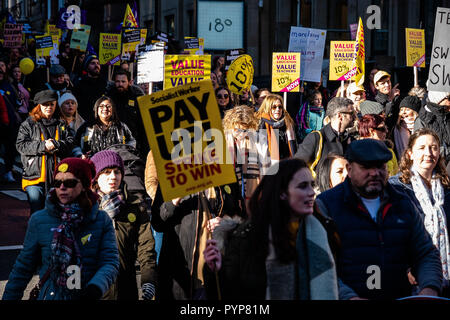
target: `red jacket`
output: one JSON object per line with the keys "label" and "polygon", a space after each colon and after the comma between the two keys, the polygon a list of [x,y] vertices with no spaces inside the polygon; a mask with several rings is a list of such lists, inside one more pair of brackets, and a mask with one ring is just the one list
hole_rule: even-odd
{"label": "red jacket", "polygon": [[9,125],[9,119],[7,107],[5,102],[1,94],[0,97],[0,123],[7,125]]}

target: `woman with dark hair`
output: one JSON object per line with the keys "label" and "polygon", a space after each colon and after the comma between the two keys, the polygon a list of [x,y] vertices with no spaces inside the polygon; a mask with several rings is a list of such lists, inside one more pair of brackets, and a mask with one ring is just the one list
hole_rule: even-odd
{"label": "woman with dark hair", "polygon": [[238,227],[232,232],[223,257],[216,245],[217,240],[209,240],[204,253],[207,266],[205,273],[218,272],[219,284],[220,288],[215,288],[215,281],[208,282],[210,298],[214,299],[214,294],[219,289],[224,300],[234,299],[317,300],[338,300],[337,280],[333,253],[338,247],[338,239],[331,220],[322,215],[315,204],[314,180],[306,163],[300,159],[289,159],[279,161],[277,175],[265,175],[250,200],[250,219]]}
{"label": "woman with dark hair", "polygon": [[22,121],[25,120],[29,111],[30,91],[25,88],[21,82],[22,80],[22,73],[19,65],[13,65],[11,68],[11,85],[14,90],[17,97],[17,103],[19,107],[18,112],[21,117]]}
{"label": "woman with dark hair", "polygon": [[347,171],[346,167],[347,161],[344,157],[337,154],[331,153],[327,157],[318,168],[317,173],[318,171],[316,183],[317,182],[318,193],[321,193],[336,186],[344,181],[347,175]]}
{"label": "woman with dark hair", "polygon": [[307,98],[307,100],[300,108],[296,117],[296,122],[298,129],[298,135],[300,142],[312,131],[316,130],[320,130],[324,125],[325,110],[322,103],[322,95],[319,90],[314,90]]}
{"label": "woman with dark hair", "polygon": [[53,186],[48,195],[45,202],[45,208],[32,216],[29,221],[23,247],[15,263],[8,280],[3,296],[3,300],[20,300],[29,282],[37,269],[39,269],[40,285],[31,291],[30,295],[39,300],[76,300],[80,299],[99,300],[116,278],[119,266],[118,251],[112,222],[106,212],[100,210],[97,201],[97,196],[90,190],[91,180],[95,170],[94,165],[90,161],[77,158],[66,158],[57,165],[53,178]]}
{"label": "woman with dark hair", "polygon": [[[400,170],[399,174],[389,179],[389,182],[396,188],[407,195],[416,206],[424,222],[426,228],[432,239],[434,244],[440,252],[444,279],[443,288],[443,296],[450,297],[450,248],[448,231],[450,215],[450,179],[447,174],[444,162],[444,158],[440,153],[440,140],[437,134],[432,130],[424,128],[418,130],[411,135],[406,149],[400,161]],[[410,283],[415,284],[414,278],[409,275]]]}
{"label": "woman with dark hair", "polygon": [[85,123],[77,130],[76,140],[80,145],[83,157],[91,156],[98,152],[106,149],[110,146],[117,144],[126,144],[136,148],[136,141],[127,125],[119,120],[114,103],[113,103],[112,99],[106,96],[103,96],[97,100],[94,106],[94,121],[90,123]]}
{"label": "woman with dark hair", "polygon": [[255,106],[254,104],[255,111],[258,111],[264,100],[266,96],[270,94],[271,93],[269,89],[267,88],[260,88],[255,92],[254,96],[255,100]]}
{"label": "woman with dark hair", "polygon": [[230,90],[226,87],[220,86],[216,89],[215,90],[215,94],[219,108],[219,109],[221,116],[222,120],[223,119],[225,114],[225,111],[232,109],[233,107],[232,95]]}
{"label": "woman with dark hair", "polygon": [[394,150],[392,141],[386,139],[388,129],[385,123],[385,117],[375,114],[365,114],[359,121],[359,134],[361,139],[365,139],[369,138],[377,140],[384,141],[388,148],[392,154],[392,159],[387,162],[387,168],[390,177],[398,173],[398,165]]}
{"label": "woman with dark hair", "polygon": [[215,56],[213,59],[212,68],[211,73],[214,74],[217,82],[218,86],[224,86],[226,85],[225,78],[225,58],[222,56]]}
{"label": "woman with dark hair", "polygon": [[[264,100],[256,115],[259,120],[259,130],[265,130],[268,154],[273,161],[277,161],[294,156],[297,150],[297,141],[295,133],[295,126],[294,122],[287,111],[283,108],[283,99],[281,96],[274,94],[268,94]],[[267,147],[261,147],[265,149]]]}
{"label": "woman with dark hair", "polygon": [[25,121],[21,123],[16,141],[16,148],[20,154],[23,167],[22,182],[22,189],[27,193],[31,214],[44,207],[46,193],[51,187],[55,165],[59,160],[71,155],[72,150],[74,146],[74,141],[71,130],[67,130],[66,124],[60,118],[57,106],[57,95],[55,91],[51,90],[44,90],[36,94],[34,100],[38,105],[32,109],[29,116]]}

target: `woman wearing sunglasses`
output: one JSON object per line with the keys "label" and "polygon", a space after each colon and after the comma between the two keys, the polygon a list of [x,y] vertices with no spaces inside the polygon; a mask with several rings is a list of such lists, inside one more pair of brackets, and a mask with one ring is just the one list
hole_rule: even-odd
{"label": "woman wearing sunglasses", "polygon": [[390,177],[398,173],[398,166],[397,159],[393,150],[393,144],[390,140],[386,139],[388,129],[385,123],[384,117],[376,114],[365,114],[359,121],[359,134],[361,139],[371,138],[377,140],[384,141],[392,154],[392,159],[387,162],[387,168]]}
{"label": "woman wearing sunglasses", "polygon": [[218,87],[215,91],[215,93],[221,116],[222,120],[224,118],[225,112],[225,111],[229,110],[233,108],[233,104],[230,90],[228,88],[224,87]]}
{"label": "woman wearing sunglasses", "polygon": [[66,157],[70,156],[74,146],[73,131],[68,129],[64,121],[60,120],[57,104],[58,97],[55,91],[51,90],[45,90],[39,92],[35,95],[34,100],[37,104],[30,113],[30,115],[20,126],[16,142],[16,147],[21,156],[21,159],[24,171],[22,177],[22,189],[26,192],[30,206],[30,215],[44,207],[46,193],[47,193],[51,186],[55,166],[57,162]]}
{"label": "woman wearing sunglasses", "polygon": [[92,161],[75,158],[66,158],[56,166],[53,183],[54,188],[50,190],[45,202],[45,208],[31,216],[28,226],[22,250],[17,259],[9,277],[3,296],[3,300],[20,300],[29,282],[37,269],[40,279],[39,288],[33,289],[33,293],[38,300],[76,300],[80,299],[95,300],[100,299],[114,281],[117,275],[119,267],[119,256],[112,222],[106,212],[99,210],[98,199],[97,195],[90,190],[92,176],[96,173]]}
{"label": "woman wearing sunglasses", "polygon": [[265,135],[267,138],[267,149],[272,160],[275,161],[291,157],[297,152],[297,144],[295,132],[295,125],[293,120],[283,106],[283,100],[281,96],[274,94],[269,94],[266,97],[256,115],[259,120],[259,130],[265,130]]}

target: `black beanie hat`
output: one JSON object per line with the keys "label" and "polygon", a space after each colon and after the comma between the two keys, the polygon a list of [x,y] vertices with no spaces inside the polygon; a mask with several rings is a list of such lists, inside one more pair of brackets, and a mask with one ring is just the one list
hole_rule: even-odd
{"label": "black beanie hat", "polygon": [[404,107],[411,109],[419,113],[419,112],[421,108],[421,103],[420,99],[416,96],[406,96],[401,102],[399,107],[401,108]]}

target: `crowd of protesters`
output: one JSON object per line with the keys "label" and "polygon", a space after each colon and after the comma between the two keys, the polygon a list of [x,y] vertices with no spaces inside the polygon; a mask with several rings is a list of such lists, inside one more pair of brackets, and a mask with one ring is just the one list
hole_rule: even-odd
{"label": "crowd of protesters", "polygon": [[[448,232],[450,209],[450,92],[438,92],[416,87],[403,96],[389,73],[378,69],[369,70],[364,87],[348,82],[330,94],[321,82],[301,84],[302,105],[294,106],[295,116],[289,114],[283,97],[265,88],[250,87],[239,95],[227,88],[224,56],[213,58],[211,78],[223,124],[225,142],[235,168],[236,182],[164,202],[154,161],[138,106],[137,97],[144,95],[148,88],[135,85],[126,62],[116,68],[111,81],[105,79],[98,57],[90,52],[74,58],[66,42],[60,45],[60,64],[51,65],[47,80],[39,67],[24,80],[17,63],[29,53],[15,49],[0,60],[0,83],[1,133],[4,164],[3,181],[12,182],[19,178],[30,203],[30,218],[23,248],[9,277],[2,299],[21,299],[26,286],[37,269],[40,277],[38,299],[82,299],[135,300],[139,299],[135,263],[140,266],[142,298],[162,300],[273,299],[291,300],[392,299],[413,295],[450,297],[450,248]],[[80,266],[82,275],[80,287],[69,291],[67,268],[70,264]],[[368,287],[368,266],[379,268],[380,280]],[[19,154],[22,172],[13,174],[15,159]]]}

